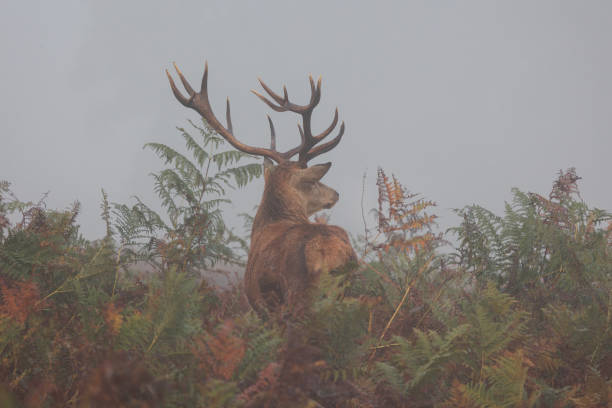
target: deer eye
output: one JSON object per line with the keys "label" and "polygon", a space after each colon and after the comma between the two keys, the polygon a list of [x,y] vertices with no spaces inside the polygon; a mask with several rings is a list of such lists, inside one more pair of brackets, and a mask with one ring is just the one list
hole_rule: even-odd
{"label": "deer eye", "polygon": [[301,184],[301,188],[304,190],[310,190],[315,186],[315,182],[313,181],[303,181]]}

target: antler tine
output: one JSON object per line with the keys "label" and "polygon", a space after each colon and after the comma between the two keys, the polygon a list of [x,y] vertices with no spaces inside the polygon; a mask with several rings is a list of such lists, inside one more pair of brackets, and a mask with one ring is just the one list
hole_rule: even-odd
{"label": "antler tine", "polygon": [[335,108],[334,118],[332,122],[328,128],[317,136],[313,136],[313,139],[317,141],[317,142],[323,139],[329,135],[333,130],[336,126],[338,121],[338,108]]}
{"label": "antler tine", "polygon": [[277,94],[270,88],[265,84],[261,78],[258,78],[258,80],[261,85],[264,89],[279,105],[283,106],[288,100],[286,86],[283,86],[283,89],[285,98],[283,98],[279,95]]}
{"label": "antler tine", "polygon": [[265,115],[267,116],[270,128],[271,136],[271,140],[270,149],[276,151],[276,138],[274,126],[271,118],[269,115]]}
{"label": "antler tine", "polygon": [[311,105],[314,100],[316,92],[316,90],[313,78],[311,74],[309,74],[309,80],[311,91],[311,97],[310,101]]}
{"label": "antler tine", "polygon": [[320,100],[321,92],[321,86],[322,78],[323,77],[319,76],[317,81],[317,85],[315,87],[314,81],[311,74],[310,76],[309,74],[309,79],[311,90],[311,99],[309,105],[313,105],[312,108],[313,108],[317,105]]}
{"label": "antler tine", "polygon": [[335,138],[328,142],[313,148],[309,150],[305,157],[304,163],[305,163],[317,156],[324,153],[329,151],[335,147],[339,143],[342,138],[343,134],[344,134],[345,126],[344,122],[342,122],[338,135]]}
{"label": "antler tine", "polygon": [[254,94],[270,107],[272,109],[278,112],[284,112],[288,110],[288,109],[282,106],[275,105],[275,104],[267,99],[267,98],[256,91],[252,90],[250,91]]}
{"label": "antler tine", "polygon": [[170,83],[171,88],[174,95],[179,102],[183,105],[187,107],[188,107],[191,102],[192,98],[185,98],[182,94],[177,88],[170,74],[167,69],[165,71]]}
{"label": "antler tine", "polygon": [[301,143],[297,146],[283,153],[284,156],[289,159],[297,154],[302,150],[303,150],[306,143],[306,139],[302,128],[300,124],[298,122],[297,126],[301,137]]}
{"label": "antler tine", "polygon": [[279,163],[286,161],[286,157],[274,149],[270,149],[254,147],[245,144],[237,140],[233,134],[229,99],[227,99],[226,106],[226,112],[227,128],[224,127],[216,117],[213,112],[208,97],[207,88],[208,66],[206,62],[200,92],[196,93],[185,78],[175,63],[173,64],[181,81],[185,89],[189,95],[188,99],[178,90],[174,81],[168,71],[166,71],[172,91],[174,95],[180,103],[187,107],[191,108],[198,112],[208,123],[217,132],[235,148],[246,153],[254,155],[267,157]]}
{"label": "antler tine", "polygon": [[175,62],[173,62],[174,67],[185,89],[188,93],[191,98],[195,93],[194,91],[188,82],[185,78]]}
{"label": "antler tine", "polygon": [[301,145],[304,145],[306,142],[306,137],[301,125],[298,122],[297,126],[300,134],[301,140]]}
{"label": "antler tine", "polygon": [[200,92],[207,95],[207,89],[208,69],[208,64],[206,60],[205,63],[205,67],[202,79],[201,86],[201,90]]}
{"label": "antler tine", "polygon": [[230,105],[229,96],[226,100],[226,114],[227,128],[229,131],[229,132],[233,134],[233,130],[232,126],[230,109]]}

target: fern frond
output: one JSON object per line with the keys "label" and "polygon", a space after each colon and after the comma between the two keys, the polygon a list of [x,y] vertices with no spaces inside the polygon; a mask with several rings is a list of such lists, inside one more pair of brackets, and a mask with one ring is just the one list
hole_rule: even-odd
{"label": "fern frond", "polygon": [[178,128],[185,141],[187,149],[193,154],[194,158],[200,167],[200,168],[204,168],[205,164],[210,160],[210,154],[196,142],[194,138],[186,131],[182,128]]}
{"label": "fern frond", "polygon": [[165,161],[165,164],[172,164],[177,169],[187,169],[193,174],[200,174],[200,169],[193,164],[188,158],[174,149],[166,145],[159,143],[152,143],[152,142],[144,145],[145,148],[149,148],[154,151],[157,155]]}
{"label": "fern frond", "polygon": [[243,187],[250,182],[256,178],[260,177],[263,173],[263,168],[261,164],[257,163],[251,163],[249,164],[227,169],[219,172],[213,177],[222,179],[227,182],[229,182],[229,178],[232,178],[237,187]]}

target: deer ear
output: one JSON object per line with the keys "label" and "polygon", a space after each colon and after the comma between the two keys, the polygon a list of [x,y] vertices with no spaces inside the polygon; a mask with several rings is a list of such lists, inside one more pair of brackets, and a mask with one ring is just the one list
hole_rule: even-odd
{"label": "deer ear", "polygon": [[329,163],[320,164],[309,167],[306,169],[304,171],[307,178],[318,181],[319,180],[327,173],[330,168],[332,163],[328,162]]}
{"label": "deer ear", "polygon": [[270,172],[273,168],[274,167],[274,163],[269,158],[265,157],[264,158],[264,164],[263,162],[264,170],[264,180],[267,180],[269,176]]}

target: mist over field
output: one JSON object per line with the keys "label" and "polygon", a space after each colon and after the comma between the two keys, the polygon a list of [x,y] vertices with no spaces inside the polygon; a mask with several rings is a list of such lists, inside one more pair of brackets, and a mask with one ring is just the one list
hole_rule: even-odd
{"label": "mist over field", "polygon": [[[337,408],[612,407],[612,95],[612,3],[599,1],[348,2],[256,1],[4,2],[0,19],[0,294],[0,408],[76,407]],[[226,96],[231,100],[231,121],[225,117]],[[199,85],[208,60],[208,86]]]}
{"label": "mist over field", "polygon": [[[332,220],[355,234],[362,232],[361,209],[362,175],[367,174],[365,210],[376,206],[375,177],[378,165],[397,176],[411,190],[439,203],[440,225],[445,229],[458,221],[448,210],[476,202],[500,211],[513,186],[529,191],[544,191],[559,170],[574,166],[582,178],[582,196],[597,207],[610,208],[612,189],[604,187],[612,170],[608,154],[612,147],[612,46],[611,4],[604,2],[577,3],[568,1],[439,3],[419,2],[350,3],[346,2],[183,2],[179,5],[162,2],[34,2],[7,2],[0,17],[0,47],[3,57],[0,79],[3,96],[0,108],[0,175],[11,182],[21,200],[34,200],[49,190],[49,207],[64,208],[76,199],[82,203],[81,231],[92,240],[105,232],[99,216],[100,188],[105,188],[112,202],[128,203],[134,194],[155,206],[150,173],[161,167],[154,154],[141,149],[146,142],[159,142],[183,149],[176,126],[187,127],[187,118],[197,120],[197,114],[180,106],[172,96],[164,72],[175,60],[192,83],[199,84],[205,59],[209,61],[211,102],[216,114],[222,118],[226,96],[231,99],[234,125],[238,139],[257,146],[269,145],[266,113],[275,119],[280,148],[288,148],[299,142],[295,115],[274,113],[248,91],[261,88],[255,79],[260,76],[277,92],[286,83],[291,97],[299,103],[308,100],[308,73],[323,77],[323,98],[314,115],[314,130],[326,128],[337,105],[347,131],[339,146],[318,161],[334,163],[324,181],[338,189],[341,199],[331,212]],[[251,211],[260,200],[262,180],[231,194],[234,204],[227,212],[232,226],[242,226],[234,214]]]}

